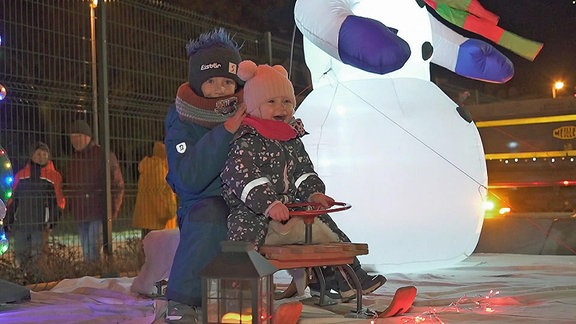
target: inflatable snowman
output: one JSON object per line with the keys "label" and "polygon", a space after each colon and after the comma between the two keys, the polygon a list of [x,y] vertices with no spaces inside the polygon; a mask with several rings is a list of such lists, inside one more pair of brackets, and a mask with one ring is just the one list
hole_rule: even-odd
{"label": "inflatable snowman", "polygon": [[[361,261],[366,269],[382,273],[416,271],[448,266],[464,259],[472,253],[478,241],[483,221],[483,203],[487,190],[487,174],[482,143],[477,129],[465,112],[430,81],[429,63],[437,64],[460,75],[478,80],[500,83],[508,81],[514,74],[512,62],[487,42],[463,37],[437,20],[427,9],[434,8],[441,12],[445,2],[456,3],[460,1],[425,1],[403,0],[297,0],[295,7],[296,25],[303,34],[306,63],[311,73],[314,89],[299,106],[295,116],[302,118],[309,134],[303,140],[319,174],[326,184],[328,195],[353,205],[349,211],[331,215],[353,242],[369,243],[369,255],[361,257]],[[528,58],[534,58],[542,46],[507,32],[506,36],[521,44],[499,39],[493,40]],[[452,8],[496,26],[497,17],[485,10],[474,0],[467,0],[465,8]],[[527,44],[531,46],[531,53],[523,52]]]}

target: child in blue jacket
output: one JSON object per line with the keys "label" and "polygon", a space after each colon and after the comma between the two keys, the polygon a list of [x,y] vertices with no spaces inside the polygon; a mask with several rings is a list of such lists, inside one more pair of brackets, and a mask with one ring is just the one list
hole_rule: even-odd
{"label": "child in blue jacket", "polygon": [[165,140],[169,170],[166,179],[178,198],[177,222],[180,230],[180,242],[175,254],[169,278],[166,295],[168,302],[167,321],[182,321],[191,322],[199,318],[202,296],[200,272],[220,251],[220,242],[226,240],[227,227],[226,220],[229,210],[221,195],[221,181],[219,176],[227,156],[229,145],[245,114],[245,107],[234,108],[242,101],[242,84],[236,75],[236,68],[240,60],[239,47],[231,38],[228,32],[221,28],[203,34],[188,43],[189,68],[188,81],[179,87],[175,103],[169,109],[165,122],[166,133]]}

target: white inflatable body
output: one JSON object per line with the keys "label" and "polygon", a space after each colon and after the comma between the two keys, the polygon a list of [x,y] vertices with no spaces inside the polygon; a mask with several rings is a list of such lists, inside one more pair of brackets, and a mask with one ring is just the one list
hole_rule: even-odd
{"label": "white inflatable body", "polygon": [[[487,175],[482,143],[475,125],[464,120],[456,110],[457,105],[429,80],[429,67],[431,59],[423,60],[421,53],[422,44],[427,41],[433,43],[429,13],[414,1],[366,0],[362,1],[339,1],[356,15],[374,19],[398,30],[398,36],[407,41],[413,54],[401,69],[383,75],[366,72],[342,62],[310,42],[305,31],[304,47],[306,62],[311,72],[314,88],[297,109],[296,117],[301,118],[309,135],[304,136],[303,140],[319,174],[326,184],[326,193],[338,200],[352,204],[351,210],[331,215],[353,242],[365,242],[369,244],[369,255],[360,258],[364,268],[381,273],[416,271],[448,266],[464,259],[473,252],[478,241],[483,220],[482,203],[486,195]],[[300,31],[310,28],[305,20],[315,15],[305,11],[316,10],[315,6],[322,7],[330,1],[308,0],[296,2],[295,17]],[[323,16],[316,13],[316,19],[321,20]]]}

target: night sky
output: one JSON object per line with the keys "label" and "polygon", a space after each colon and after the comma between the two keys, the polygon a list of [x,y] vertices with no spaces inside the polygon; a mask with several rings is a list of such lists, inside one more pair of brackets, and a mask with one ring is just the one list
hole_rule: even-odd
{"label": "night sky", "polygon": [[557,80],[563,80],[566,84],[563,94],[572,94],[576,85],[576,0],[515,0],[511,1],[495,0],[480,0],[484,7],[500,16],[500,26],[521,36],[544,43],[543,49],[533,62],[524,59],[502,48],[498,48],[514,62],[516,72],[514,78],[505,85],[499,87],[514,87],[524,93],[532,93],[538,96],[551,97],[551,90],[553,82]]}

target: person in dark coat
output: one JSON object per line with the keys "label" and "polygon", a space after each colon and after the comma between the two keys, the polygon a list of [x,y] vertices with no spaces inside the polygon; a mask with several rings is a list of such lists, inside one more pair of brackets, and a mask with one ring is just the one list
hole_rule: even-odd
{"label": "person in dark coat", "polygon": [[[69,135],[74,151],[64,173],[65,186],[69,210],[77,222],[84,260],[90,262],[99,262],[102,245],[103,223],[107,217],[106,194],[106,172],[103,149],[92,140],[92,130],[85,120],[77,120],[70,126]],[[115,153],[109,152],[112,205],[112,218],[114,219],[118,216],[124,193],[124,181]]]}
{"label": "person in dark coat", "polygon": [[58,219],[66,203],[62,190],[62,178],[51,160],[49,147],[45,143],[37,142],[32,145],[30,159],[23,169],[17,172],[14,178],[13,189],[13,194],[8,202],[6,222],[9,226],[12,237],[16,264],[20,265],[42,254],[47,247],[50,230]]}

